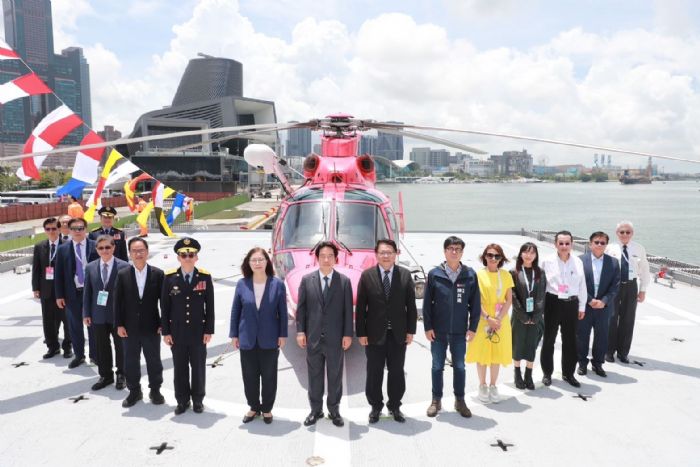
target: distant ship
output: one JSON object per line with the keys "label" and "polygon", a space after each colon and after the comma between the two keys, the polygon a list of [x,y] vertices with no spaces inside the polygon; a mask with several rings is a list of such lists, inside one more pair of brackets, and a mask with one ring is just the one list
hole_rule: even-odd
{"label": "distant ship", "polygon": [[646,172],[646,174],[641,174],[631,175],[628,169],[624,170],[622,174],[619,179],[621,183],[626,185],[631,184],[652,184],[652,164],[651,157],[649,157]]}

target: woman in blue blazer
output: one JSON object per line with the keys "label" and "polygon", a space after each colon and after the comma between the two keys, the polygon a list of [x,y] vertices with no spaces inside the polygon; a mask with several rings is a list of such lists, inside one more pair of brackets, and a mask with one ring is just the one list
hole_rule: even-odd
{"label": "woman in blue blazer", "polygon": [[273,418],[271,411],[276,397],[279,349],[285,345],[288,325],[286,297],[286,288],[283,281],[275,277],[272,263],[267,253],[263,248],[255,247],[248,252],[241,267],[244,278],[238,282],[234,296],[231,313],[230,337],[234,348],[240,349],[240,356],[245,395],[250,409],[244,417],[242,422],[247,423],[253,420],[262,413],[264,422],[270,424]]}

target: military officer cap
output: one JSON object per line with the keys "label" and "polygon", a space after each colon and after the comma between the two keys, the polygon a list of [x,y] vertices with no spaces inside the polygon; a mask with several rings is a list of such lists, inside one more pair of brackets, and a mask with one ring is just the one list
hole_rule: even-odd
{"label": "military officer cap", "polygon": [[190,252],[197,253],[201,248],[200,243],[196,239],[189,237],[184,237],[176,242],[174,249],[175,253],[186,252]]}
{"label": "military officer cap", "polygon": [[115,217],[117,213],[115,208],[110,206],[103,206],[98,210],[98,214],[101,216],[110,217]]}

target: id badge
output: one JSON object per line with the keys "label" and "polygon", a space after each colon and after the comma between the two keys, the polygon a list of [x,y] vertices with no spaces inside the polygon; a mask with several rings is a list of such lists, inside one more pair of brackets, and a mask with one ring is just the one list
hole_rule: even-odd
{"label": "id badge", "polygon": [[457,287],[457,303],[461,304],[463,302],[462,298],[464,293],[464,288]]}
{"label": "id badge", "polygon": [[534,309],[534,298],[532,297],[528,297],[526,300],[526,312],[529,313],[533,313]]}
{"label": "id badge", "polygon": [[629,281],[636,279],[636,275],[634,270],[630,267],[628,271],[628,280],[631,280]]}
{"label": "id badge", "polygon": [[568,284],[559,284],[558,289],[558,298],[562,299],[566,299],[569,298],[569,288]]}
{"label": "id badge", "polygon": [[97,305],[102,306],[106,306],[108,300],[109,292],[104,290],[98,292],[97,301]]}
{"label": "id badge", "polygon": [[45,269],[45,279],[48,280],[54,280],[54,268],[50,266],[47,266]]}
{"label": "id badge", "polygon": [[114,233],[113,239],[116,240],[120,240],[121,238],[121,234],[117,233],[115,235]]}

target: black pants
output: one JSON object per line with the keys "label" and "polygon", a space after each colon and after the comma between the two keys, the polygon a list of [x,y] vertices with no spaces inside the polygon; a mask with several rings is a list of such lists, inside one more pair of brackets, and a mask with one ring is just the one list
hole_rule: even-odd
{"label": "black pants", "polygon": [[559,329],[561,326],[562,351],[561,366],[563,376],[573,376],[577,360],[577,352],[576,329],[578,318],[578,300],[561,300],[555,295],[547,293],[545,302],[544,319],[545,328],[540,360],[543,372],[546,376],[551,376],[553,369],[553,361],[554,347]]}
{"label": "black pants", "polygon": [[[67,318],[67,310],[58,308],[55,298],[46,299],[42,298],[41,301],[43,330],[45,341],[49,351],[57,350],[62,347],[64,352],[71,350],[71,341]],[[61,324],[63,324],[64,339],[62,345],[59,342],[59,332]]]}
{"label": "black pants", "polygon": [[388,395],[387,408],[391,410],[399,409],[401,405],[401,400],[405,392],[405,382],[404,367],[406,348],[405,342],[397,343],[392,331],[388,330],[383,344],[371,344],[365,347],[367,360],[366,383],[366,397],[373,409],[381,410],[384,405],[382,389],[383,385],[384,367],[386,366],[388,371],[387,388]]}
{"label": "black pants", "polygon": [[308,389],[308,396],[312,412],[317,413],[321,412],[323,406],[324,384],[327,377],[328,384],[327,407],[330,414],[338,414],[339,406],[342,395],[342,378],[344,362],[344,352],[342,348],[342,341],[328,343],[323,336],[314,349],[307,347]]}
{"label": "black pants", "polygon": [[240,354],[242,375],[244,384],[244,390],[247,402],[251,410],[267,413],[271,412],[276,398],[278,361],[279,349],[262,349],[257,346],[253,349],[245,350],[241,349]]}
{"label": "black pants", "polygon": [[[206,363],[207,349],[205,343],[187,343],[175,344],[171,347],[173,358],[175,396],[178,404],[187,404],[191,398],[194,403],[202,403],[205,394],[206,376]],[[190,378],[190,368],[191,370],[191,381]]]}
{"label": "black pants", "polygon": [[608,345],[607,352],[613,356],[616,351],[618,356],[627,357],[630,351],[633,335],[637,304],[638,288],[637,279],[623,283],[621,282],[615,305],[610,322]]}
{"label": "black pants", "polygon": [[[109,323],[103,324],[92,324],[95,340],[97,355],[98,372],[100,376],[109,379],[114,379],[113,367],[116,359],[117,374],[124,374],[124,353],[122,345],[122,338],[118,336],[116,329],[113,325]],[[114,341],[114,361],[113,359],[112,344],[109,337]]]}
{"label": "black pants", "polygon": [[124,354],[124,365],[127,387],[130,390],[140,390],[141,366],[140,359],[142,350],[145,358],[150,389],[159,389],[163,381],[163,369],[160,352],[160,337],[158,334],[148,335],[140,335],[135,332],[131,332],[128,337],[123,338]]}

